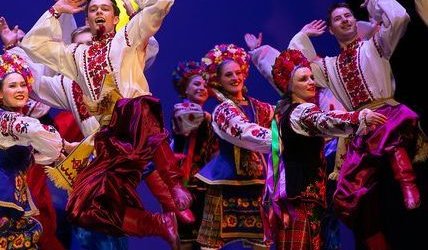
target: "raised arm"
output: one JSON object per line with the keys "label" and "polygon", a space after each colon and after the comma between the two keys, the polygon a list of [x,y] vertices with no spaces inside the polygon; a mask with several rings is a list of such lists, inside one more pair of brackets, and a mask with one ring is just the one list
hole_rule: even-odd
{"label": "raised arm", "polygon": [[389,59],[402,36],[403,36],[406,30],[408,22],[410,21],[410,18],[406,11],[404,7],[400,5],[397,1],[393,0],[366,0],[363,5],[367,5],[367,9],[369,13],[370,17],[380,24],[380,29],[374,36],[375,41],[382,52],[383,56]]}
{"label": "raised arm", "polygon": [[309,37],[316,37],[321,35],[325,32],[326,26],[325,22],[321,20],[313,20],[313,21],[303,26],[303,27],[290,41],[288,48],[291,49],[295,49],[300,50],[309,61],[313,61],[318,60],[318,57],[314,47]]}
{"label": "raised arm", "polygon": [[121,29],[115,37],[112,42],[112,46],[121,46],[125,44],[129,47],[139,47],[142,43],[144,47],[147,43],[150,37],[154,35],[159,29],[165,17],[169,12],[175,0],[147,0],[144,4],[143,8],[125,25],[124,29]]}
{"label": "raised arm", "polygon": [[45,65],[55,71],[65,75],[70,78],[76,80],[78,71],[73,54],[76,47],[75,43],[71,45],[66,45],[63,40],[63,33],[61,23],[58,19],[62,13],[74,14],[84,9],[82,6],[87,0],[72,1],[74,0],[58,0],[52,8],[44,13],[29,32],[25,36],[20,45],[34,61]]}

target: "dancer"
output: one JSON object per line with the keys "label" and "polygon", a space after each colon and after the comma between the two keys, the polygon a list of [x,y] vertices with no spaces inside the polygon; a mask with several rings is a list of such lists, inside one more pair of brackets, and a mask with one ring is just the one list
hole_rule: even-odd
{"label": "dancer", "polygon": [[[276,108],[276,120],[271,130],[277,130],[278,137],[273,139],[273,148],[278,148],[278,139],[282,150],[281,155],[282,164],[276,163],[270,166],[266,187],[272,202],[275,216],[270,215],[275,241],[277,249],[323,249],[324,243],[321,233],[321,222],[325,214],[326,198],[326,160],[324,154],[325,136],[340,136],[347,137],[353,135],[367,133],[371,127],[383,124],[386,120],[385,116],[367,109],[354,112],[346,112],[337,110],[323,111],[315,104],[316,98],[316,88],[310,64],[300,51],[289,49],[282,52],[276,59],[272,69],[273,80],[276,88],[283,93],[282,97]],[[279,152],[272,152],[275,157]]]}
{"label": "dancer", "polygon": [[219,143],[211,126],[211,115],[202,109],[208,98],[208,89],[205,81],[202,76],[203,72],[203,67],[197,62],[189,61],[187,62],[180,62],[173,72],[173,83],[183,102],[174,104],[173,123],[174,152],[187,154],[182,168],[183,174],[183,180],[193,197],[193,201],[191,209],[195,217],[195,221],[189,224],[179,223],[179,232],[182,249],[193,249],[199,245],[196,242],[199,228],[201,224],[206,190],[205,184],[195,177],[195,174],[213,158],[218,152]]}
{"label": "dancer", "polygon": [[327,23],[330,33],[335,36],[341,48],[341,53],[334,57],[326,57],[319,60],[315,59],[316,54],[310,40],[305,32],[299,32],[290,43],[290,47],[301,48],[308,60],[314,60],[313,69],[317,84],[330,88],[336,97],[344,106],[348,110],[359,110],[368,107],[387,116],[388,120],[385,124],[363,137],[357,137],[353,139],[349,147],[346,159],[342,167],[334,199],[336,210],[341,218],[353,229],[358,239],[364,241],[368,247],[375,247],[379,249],[388,247],[384,236],[382,227],[377,215],[380,211],[376,187],[380,174],[384,172],[380,166],[385,165],[390,167],[393,173],[394,179],[400,183],[405,207],[410,210],[417,208],[420,204],[420,194],[415,182],[416,177],[413,170],[411,160],[416,152],[416,143],[418,115],[406,106],[393,100],[395,82],[391,70],[389,59],[403,34],[406,28],[409,18],[404,8],[394,0],[371,0],[364,3],[367,7],[370,17],[380,24],[379,29],[370,40],[363,41],[358,38],[356,27],[356,21],[352,12],[346,4],[341,3],[333,5],[329,11]]}
{"label": "dancer", "polygon": [[271,134],[268,128],[273,116],[273,108],[270,104],[259,101],[246,95],[245,81],[248,75],[250,58],[244,49],[232,44],[222,44],[216,46],[208,52],[202,60],[207,74],[205,78],[220,100],[220,104],[216,106],[212,116],[212,125],[215,132],[220,139],[220,146],[219,155],[215,157],[194,176],[207,184],[207,191],[205,200],[204,213],[197,241],[204,247],[217,249],[232,241],[239,240],[250,243],[255,246],[265,246],[263,242],[263,225],[260,212],[261,198],[265,178],[264,171],[266,163],[263,153],[269,152],[271,141]]}
{"label": "dancer", "polygon": [[33,216],[37,215],[38,211],[34,204],[27,185],[26,174],[28,168],[35,162],[39,164],[49,164],[63,157],[62,153],[68,153],[73,149],[73,145],[63,140],[53,127],[41,124],[37,119],[26,116],[22,114],[24,108],[28,100],[28,90],[33,80],[31,71],[26,63],[17,56],[6,53],[0,57],[0,119],[2,126],[0,153],[0,195],[0,244],[7,249],[24,248],[22,249],[36,248],[42,231],[41,224]]}
{"label": "dancer", "polygon": [[150,37],[159,29],[163,19],[173,4],[171,0],[148,1],[126,26],[115,34],[114,28],[118,20],[118,9],[113,0],[92,0],[88,2],[86,9],[87,18],[94,40],[90,45],[82,44],[73,44],[68,47],[62,43],[50,38],[51,33],[43,32],[46,28],[54,32],[59,30],[57,18],[61,13],[72,13],[82,10],[83,1],[58,0],[50,10],[44,14],[24,39],[20,46],[34,59],[47,65],[76,81],[85,95],[89,97],[86,104],[92,114],[97,114],[102,128],[95,136],[95,148],[98,156],[79,173],[74,184],[67,207],[71,220],[78,225],[114,235],[135,235],[139,236],[158,235],[167,240],[173,247],[177,247],[177,237],[175,217],[173,213],[152,214],[144,210],[135,189],[148,162],[152,160],[159,171],[159,175],[166,184],[180,210],[186,209],[190,204],[190,196],[181,183],[181,175],[178,168],[178,163],[167,143],[164,131],[160,104],[158,100],[150,96],[147,82],[143,73],[145,50],[139,49],[146,47]]}

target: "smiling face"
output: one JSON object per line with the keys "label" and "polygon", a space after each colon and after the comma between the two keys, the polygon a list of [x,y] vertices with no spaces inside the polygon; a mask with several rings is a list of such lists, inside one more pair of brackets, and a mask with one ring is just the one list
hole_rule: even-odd
{"label": "smiling face", "polygon": [[96,35],[101,26],[104,26],[105,30],[104,32],[107,33],[113,32],[117,23],[119,22],[119,16],[115,13],[115,9],[111,0],[91,0],[88,4],[87,12],[87,16],[86,20],[88,25],[90,28],[92,35]]}
{"label": "smiling face", "polygon": [[9,108],[13,110],[19,110],[23,108],[26,104],[28,100],[28,88],[27,84],[21,74],[15,73],[11,73],[4,78],[1,85],[0,94],[0,98],[2,101],[2,105]]}
{"label": "smiling face", "polygon": [[192,102],[196,103],[202,106],[206,101],[208,98],[208,92],[205,80],[199,75],[195,75],[189,79],[189,82],[185,91],[186,98],[188,99]]}
{"label": "smiling face", "polygon": [[329,29],[331,34],[335,36],[338,41],[345,44],[350,42],[354,40],[357,36],[357,31],[356,20],[350,9],[343,7],[338,7],[331,12],[330,17],[330,24]]}
{"label": "smiling face", "polygon": [[314,102],[316,93],[316,89],[313,75],[311,69],[305,67],[301,67],[296,69],[292,78],[290,82],[291,97],[293,102],[298,102],[302,103],[307,102]]}
{"label": "smiling face", "polygon": [[242,92],[244,85],[245,77],[239,64],[234,61],[227,61],[220,65],[219,76],[219,81],[224,90],[228,92],[231,96],[238,98],[242,98],[243,96],[243,92]]}

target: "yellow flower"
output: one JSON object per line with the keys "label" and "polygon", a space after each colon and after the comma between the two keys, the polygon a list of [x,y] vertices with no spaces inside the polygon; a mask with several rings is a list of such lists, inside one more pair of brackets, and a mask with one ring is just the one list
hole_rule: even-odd
{"label": "yellow flower", "polygon": [[6,250],[8,241],[7,240],[5,237],[0,237],[0,250]]}
{"label": "yellow flower", "polygon": [[15,248],[19,248],[23,247],[24,243],[24,236],[25,235],[21,234],[13,241],[13,247]]}

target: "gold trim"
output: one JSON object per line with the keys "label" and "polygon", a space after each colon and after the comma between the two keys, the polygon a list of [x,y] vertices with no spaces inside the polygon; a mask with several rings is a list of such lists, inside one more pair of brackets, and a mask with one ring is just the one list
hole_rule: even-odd
{"label": "gold trim", "polygon": [[21,212],[24,212],[24,216],[30,216],[37,215],[39,214],[39,210],[36,208],[37,209],[32,209],[28,211],[26,211],[21,207],[12,202],[10,202],[0,201],[0,207],[4,207],[8,208],[15,209]]}
{"label": "gold trim", "polygon": [[222,231],[220,236],[223,238],[246,238],[259,239],[263,239],[263,233],[224,233]]}
{"label": "gold trim", "polygon": [[245,180],[241,181],[235,180],[218,180],[214,181],[210,180],[203,176],[198,173],[193,177],[195,177],[204,182],[210,185],[231,185],[236,186],[253,185],[257,184],[264,185],[266,181],[262,180]]}
{"label": "gold trim", "polygon": [[386,104],[388,104],[392,106],[396,106],[401,103],[396,101],[396,100],[391,97],[392,98],[384,98],[375,100],[372,102],[368,104],[364,105],[363,106],[358,108],[357,111],[360,111],[366,108],[372,109],[373,110],[383,106]]}
{"label": "gold trim", "polygon": [[81,161],[79,168],[87,164],[89,156],[94,150],[93,140],[95,134],[98,130],[95,131],[95,132],[84,139],[65,159],[54,167],[46,166],[44,167],[47,175],[53,182],[56,187],[67,190],[67,191],[71,191],[74,180],[78,174],[77,167],[72,163],[75,161]]}

